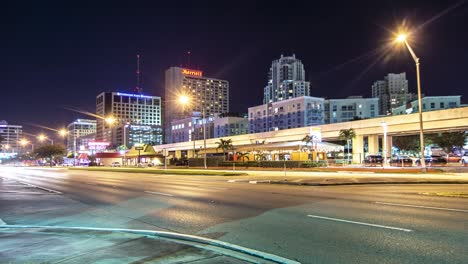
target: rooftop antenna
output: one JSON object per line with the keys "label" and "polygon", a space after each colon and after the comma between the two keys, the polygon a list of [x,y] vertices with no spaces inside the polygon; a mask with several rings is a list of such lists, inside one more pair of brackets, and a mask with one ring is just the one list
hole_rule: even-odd
{"label": "rooftop antenna", "polygon": [[187,67],[190,68],[190,63],[191,51],[187,51],[187,56],[188,62]]}
{"label": "rooftop antenna", "polygon": [[142,90],[142,88],[140,86],[140,73],[141,75],[140,68],[140,54],[138,54],[136,55],[137,59],[137,63],[136,76],[136,86],[134,90],[135,93],[137,94],[141,94]]}

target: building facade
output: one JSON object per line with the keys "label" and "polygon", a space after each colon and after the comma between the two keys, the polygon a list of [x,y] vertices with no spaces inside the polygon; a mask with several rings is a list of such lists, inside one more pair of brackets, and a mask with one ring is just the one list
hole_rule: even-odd
{"label": "building facade", "polygon": [[281,55],[280,59],[273,61],[269,73],[267,86],[264,89],[264,96],[263,103],[265,104],[272,103],[297,97],[306,96],[310,96],[310,82],[305,81],[305,71],[302,62],[296,58],[294,54],[291,56],[285,56]]}
{"label": "building facade", "polygon": [[325,100],[325,123],[334,123],[345,122],[353,120],[363,119],[374,118],[379,116],[379,98],[364,98],[360,96],[352,96],[345,99],[329,99]]}
{"label": "building facade", "polygon": [[148,145],[159,145],[163,143],[163,129],[161,125],[144,125],[124,124],[113,127],[113,137],[112,142],[117,146],[125,146],[129,149],[133,147],[136,143]]}
{"label": "building facade", "polygon": [[246,117],[230,116],[224,116],[216,114],[207,118],[203,119],[201,112],[193,112],[190,118],[188,117],[172,121],[171,126],[171,139],[173,143],[184,142],[189,142],[195,140],[203,140],[204,137],[203,132],[203,125],[206,124],[206,138],[225,137],[244,134],[248,134],[248,120]]}
{"label": "building facade", "polygon": [[[116,127],[121,127],[125,125],[158,126],[162,126],[163,121],[162,106],[162,101],[160,96],[153,96],[115,92],[103,92],[96,97],[96,114],[103,118],[97,119],[96,136],[96,140],[111,142],[111,146],[118,146],[119,142],[115,141],[117,137],[112,133]],[[110,125],[103,119],[106,117],[113,117],[116,121]]]}
{"label": "building facade", "polygon": [[[165,130],[166,134],[165,141],[171,143],[171,138],[172,121],[184,118],[190,116],[192,112],[201,112],[205,111],[205,116],[209,117],[217,114],[229,112],[229,81],[217,79],[216,78],[204,77],[202,71],[176,67],[172,67],[166,70],[165,75]],[[178,98],[182,95],[186,96],[190,99],[187,105],[179,105]]]}
{"label": "building facade", "polygon": [[[12,125],[8,124],[4,119],[0,123],[0,137],[1,141],[0,144],[1,152],[6,154],[1,156],[10,156],[19,153],[21,149],[21,145],[19,143],[23,136],[22,126],[18,125]],[[10,155],[5,153],[11,153]]]}
{"label": "building facade", "polygon": [[[447,109],[460,107],[461,101],[461,96],[426,96],[422,98],[422,112],[430,111]],[[395,115],[401,115],[406,114],[417,113],[419,110],[418,104],[418,100],[415,100],[407,104],[393,109],[392,114]]]}
{"label": "building facade", "polygon": [[250,107],[248,111],[249,121],[249,133],[256,133],[279,130],[293,128],[323,124],[324,122],[324,99],[315,97],[303,96],[277,102]]}
{"label": "building facade", "polygon": [[405,105],[416,98],[415,94],[409,93],[408,88],[408,81],[406,78],[406,73],[405,72],[397,74],[390,73],[381,80],[376,81],[372,86],[372,97],[379,98],[379,113],[382,115],[389,115],[392,113],[392,109]]}
{"label": "building facade", "polygon": [[247,134],[249,133],[249,121],[247,117],[229,116],[224,117],[216,117],[214,120],[214,137],[219,138],[238,135]]}
{"label": "building facade", "polygon": [[84,119],[78,119],[68,125],[67,128],[68,133],[67,136],[67,152],[77,152],[80,148],[81,145],[87,145],[81,141],[87,141],[86,138],[82,139],[81,138],[88,135],[94,135],[95,138],[96,130],[96,120]]}

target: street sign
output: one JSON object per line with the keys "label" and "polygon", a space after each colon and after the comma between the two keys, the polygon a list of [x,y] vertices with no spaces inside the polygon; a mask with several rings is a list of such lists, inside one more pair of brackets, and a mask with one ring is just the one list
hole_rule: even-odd
{"label": "street sign", "polygon": [[134,150],[142,150],[145,148],[143,147],[138,146],[134,148],[136,149]]}

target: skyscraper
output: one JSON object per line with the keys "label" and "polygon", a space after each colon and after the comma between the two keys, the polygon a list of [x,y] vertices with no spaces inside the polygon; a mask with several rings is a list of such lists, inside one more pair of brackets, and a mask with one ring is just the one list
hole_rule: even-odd
{"label": "skyscraper", "polygon": [[406,73],[404,72],[399,74],[390,73],[381,80],[376,81],[372,86],[372,97],[376,97],[379,98],[379,111],[381,115],[388,115],[392,113],[392,109],[396,108],[403,105],[417,97],[413,94],[408,92],[408,82],[406,78]]}
{"label": "skyscraper", "polygon": [[23,137],[22,126],[18,125],[12,125],[8,124],[5,120],[0,120],[0,140],[1,138],[0,147],[2,153],[19,153],[21,148],[21,146],[19,142],[22,138]]}
{"label": "skyscraper", "polygon": [[[188,117],[193,112],[205,112],[206,117],[218,114],[229,112],[229,81],[217,79],[216,78],[204,77],[202,71],[176,67],[171,67],[165,71],[165,139],[166,143],[171,143],[171,121]],[[187,105],[183,106],[178,103],[178,97],[182,95],[188,96],[191,100]]]}
{"label": "skyscraper", "polygon": [[[106,124],[105,120],[101,118],[97,118],[96,135],[96,139],[100,141],[105,141],[110,142],[114,146],[124,145],[131,147],[130,143],[124,139],[129,137],[126,133],[141,133],[145,135],[135,137],[144,140],[148,139],[148,142],[139,142],[142,143],[154,142],[157,144],[163,143],[156,140],[162,136],[162,106],[161,97],[136,94],[113,92],[103,92],[96,97],[96,114],[102,117],[113,117],[116,121],[112,124]],[[159,131],[159,136],[155,135],[150,140],[147,135],[148,131]],[[132,126],[132,129],[124,129],[126,125],[139,125],[137,126]],[[124,133],[119,133],[122,130]],[[130,135],[131,139],[134,137]]]}
{"label": "skyscraper", "polygon": [[96,134],[96,120],[82,119],[78,119],[68,125],[67,128],[68,132],[67,137],[67,152],[71,152],[71,151],[75,152],[80,149],[79,148],[81,144],[80,143],[80,137],[92,134]]}
{"label": "skyscraper", "polygon": [[269,78],[267,86],[264,89],[264,96],[263,103],[266,104],[303,96],[310,96],[310,82],[305,81],[305,71],[302,62],[296,58],[294,53],[292,57],[284,57],[282,54],[279,60],[273,60],[269,73]]}

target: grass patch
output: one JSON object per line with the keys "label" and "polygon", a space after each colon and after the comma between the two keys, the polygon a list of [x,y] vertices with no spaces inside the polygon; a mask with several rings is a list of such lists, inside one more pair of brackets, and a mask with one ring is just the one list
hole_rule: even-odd
{"label": "grass patch", "polygon": [[67,168],[70,170],[76,170],[95,171],[112,172],[135,173],[143,173],[158,174],[181,175],[196,175],[219,176],[242,176],[247,175],[246,173],[236,172],[211,171],[198,170],[176,169],[170,169],[166,170],[162,169],[144,168],[113,168],[103,167],[105,168],[99,167],[88,167],[86,168]]}
{"label": "grass patch", "polygon": [[468,193],[466,192],[438,192],[432,193],[428,192],[424,192],[419,194],[426,195],[437,196],[450,197],[467,198],[468,198]]}

